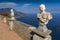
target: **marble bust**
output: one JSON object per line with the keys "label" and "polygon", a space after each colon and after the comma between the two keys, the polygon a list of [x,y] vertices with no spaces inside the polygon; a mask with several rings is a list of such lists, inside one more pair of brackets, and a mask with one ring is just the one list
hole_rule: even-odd
{"label": "marble bust", "polygon": [[[42,29],[44,29],[45,32],[47,30],[46,25],[48,24],[49,20],[53,19],[52,18],[52,14],[51,16],[50,12],[46,12],[46,10],[45,12],[46,8],[44,4],[41,4],[39,10],[40,8],[40,13],[37,14],[37,18],[39,22],[40,29],[44,30]],[[46,30],[45,31],[45,29],[46,29]]]}

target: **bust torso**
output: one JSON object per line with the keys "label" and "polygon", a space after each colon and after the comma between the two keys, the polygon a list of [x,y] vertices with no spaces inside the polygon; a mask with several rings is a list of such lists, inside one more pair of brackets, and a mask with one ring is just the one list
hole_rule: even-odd
{"label": "bust torso", "polygon": [[45,23],[49,21],[51,18],[52,20],[52,17],[50,13],[48,12],[41,12],[37,14],[37,17],[40,21],[41,22]]}

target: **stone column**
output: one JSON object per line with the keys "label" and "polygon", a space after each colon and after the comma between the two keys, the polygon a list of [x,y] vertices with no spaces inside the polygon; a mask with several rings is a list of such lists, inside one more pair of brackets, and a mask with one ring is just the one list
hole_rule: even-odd
{"label": "stone column", "polygon": [[43,32],[45,32],[49,29],[45,26],[47,25],[41,25],[36,29],[38,29]]}

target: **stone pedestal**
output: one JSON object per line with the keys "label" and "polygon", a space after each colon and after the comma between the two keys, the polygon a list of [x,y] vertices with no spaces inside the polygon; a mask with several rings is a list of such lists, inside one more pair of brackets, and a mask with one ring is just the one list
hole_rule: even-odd
{"label": "stone pedestal", "polygon": [[34,34],[33,36],[33,40],[51,40],[51,36],[49,35],[45,38],[39,37],[38,35]]}
{"label": "stone pedestal", "polygon": [[42,27],[40,27],[36,30],[32,31],[36,34],[33,35],[33,40],[51,40],[51,35],[50,37],[51,30],[48,30],[46,26]]}
{"label": "stone pedestal", "polygon": [[51,40],[51,35],[50,37],[51,30],[49,30],[44,24],[43,26],[39,26],[37,29],[33,30],[34,35],[33,36],[33,40]]}
{"label": "stone pedestal", "polygon": [[39,26],[38,29],[43,32],[46,32],[48,30],[46,26]]}

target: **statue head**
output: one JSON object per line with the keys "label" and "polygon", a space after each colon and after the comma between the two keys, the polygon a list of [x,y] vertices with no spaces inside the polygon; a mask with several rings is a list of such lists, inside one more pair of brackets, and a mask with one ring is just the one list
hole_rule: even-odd
{"label": "statue head", "polygon": [[14,16],[14,12],[12,8],[11,11],[11,16]]}
{"label": "statue head", "polygon": [[46,9],[44,4],[41,4],[40,6],[40,10],[43,11],[47,10]]}

